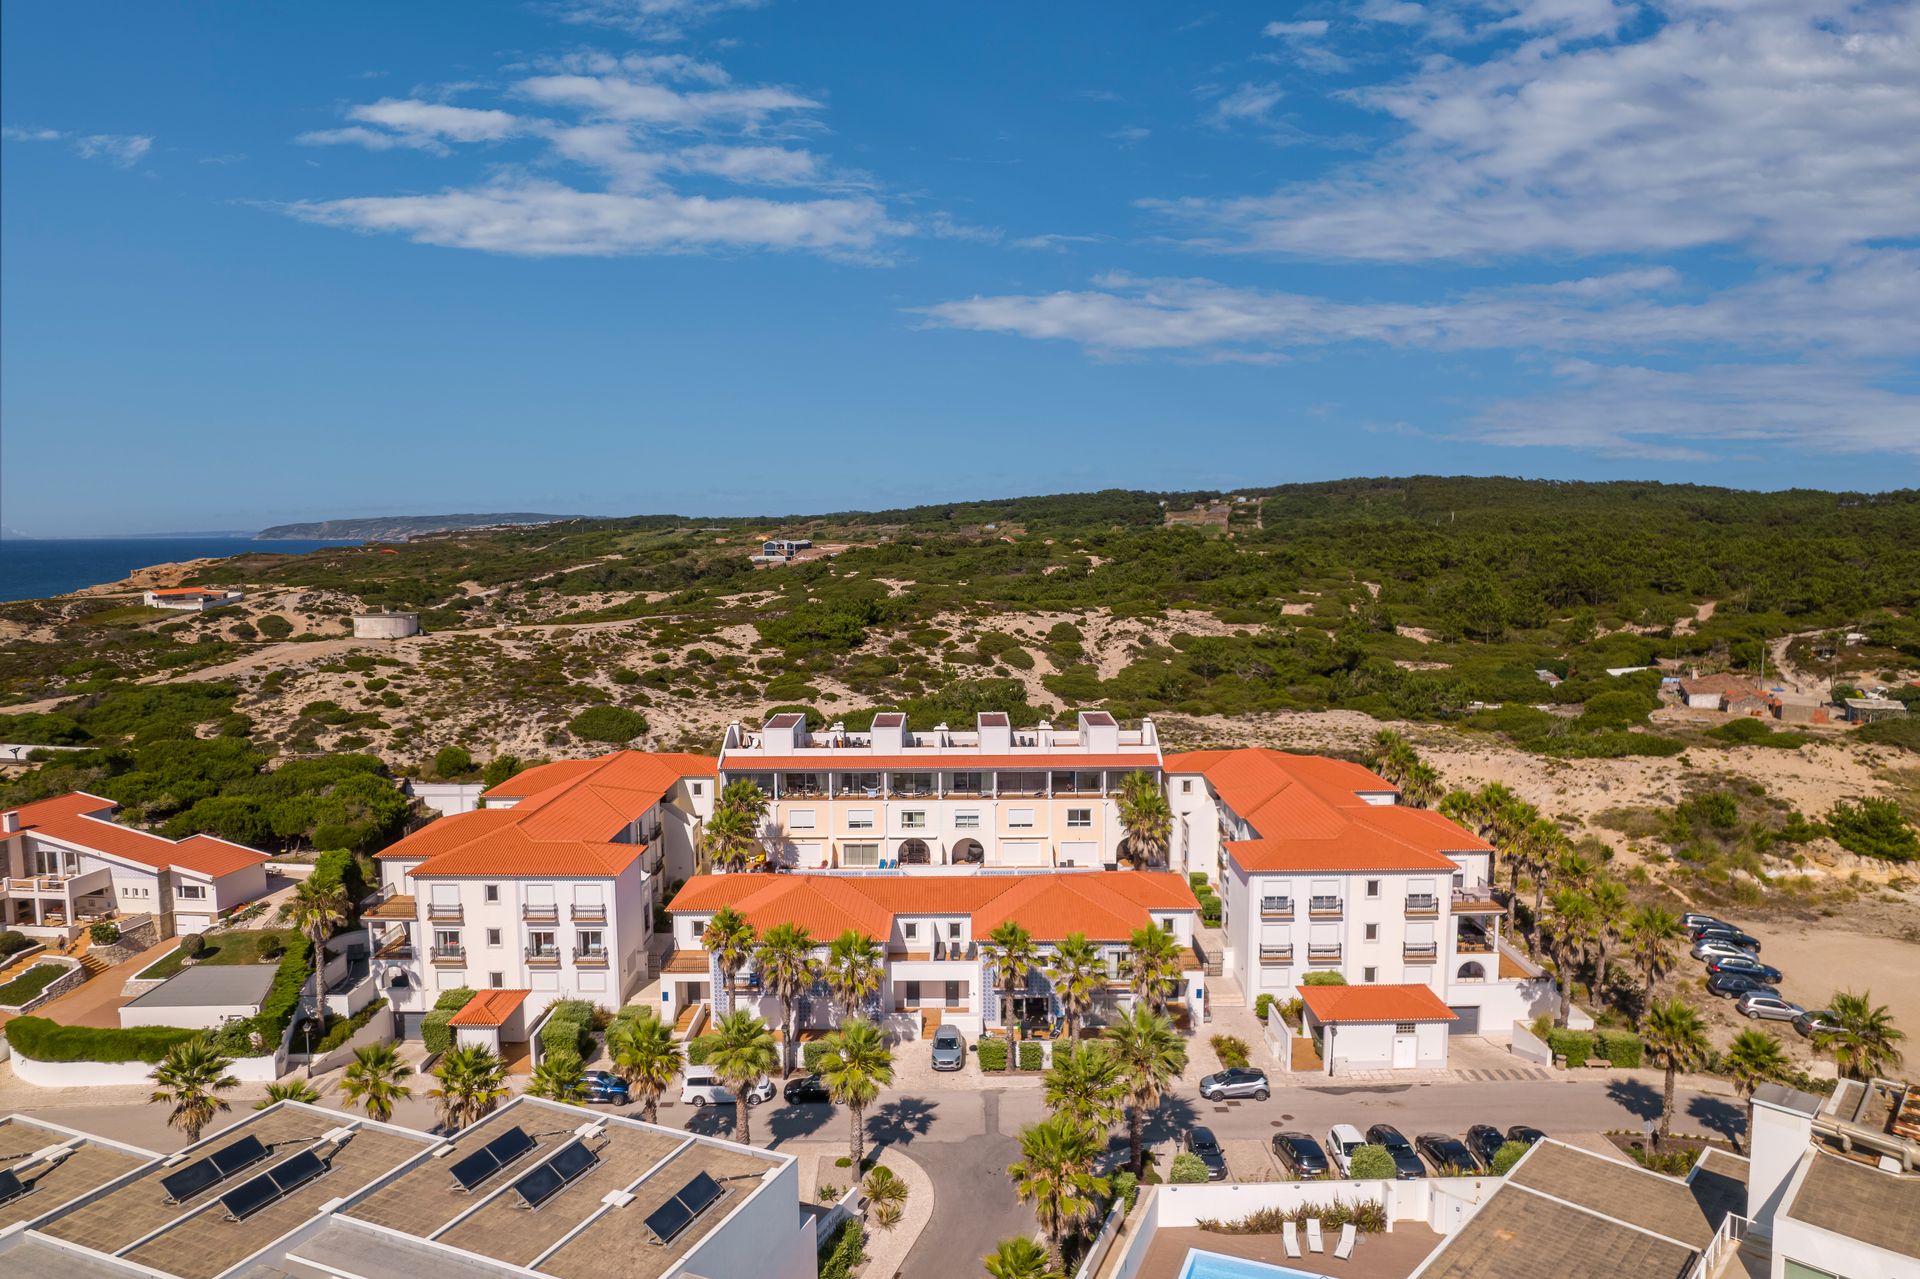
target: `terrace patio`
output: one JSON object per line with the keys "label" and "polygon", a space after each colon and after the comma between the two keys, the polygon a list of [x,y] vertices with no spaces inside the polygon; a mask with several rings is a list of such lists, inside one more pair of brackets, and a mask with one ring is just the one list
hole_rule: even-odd
{"label": "terrace patio", "polygon": [[1334,1260],[1331,1251],[1338,1239],[1338,1231],[1327,1232],[1323,1254],[1307,1253],[1304,1232],[1300,1238],[1302,1258],[1288,1259],[1280,1234],[1223,1234],[1192,1227],[1173,1227],[1157,1230],[1137,1272],[1136,1279],[1180,1279],[1189,1251],[1194,1249],[1285,1268],[1301,1273],[1338,1276],[1342,1279],[1407,1279],[1444,1238],[1424,1225],[1400,1222],[1392,1232],[1361,1234],[1352,1256],[1344,1261]]}

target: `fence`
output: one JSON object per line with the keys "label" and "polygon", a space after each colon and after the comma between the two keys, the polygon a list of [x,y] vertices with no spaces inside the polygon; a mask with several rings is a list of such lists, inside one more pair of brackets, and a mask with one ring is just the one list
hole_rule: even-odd
{"label": "fence", "polygon": [[1116,1200],[1088,1251],[1075,1273],[1075,1279],[1092,1279],[1099,1271],[1124,1226],[1127,1217],[1125,1199]]}
{"label": "fence", "polygon": [[1514,1055],[1537,1064],[1551,1066],[1553,1059],[1553,1052],[1546,1043],[1533,1034],[1529,1026],[1525,1022],[1515,1021],[1512,1026],[1510,1049]]}
{"label": "fence", "polygon": [[1711,1279],[1725,1259],[1739,1251],[1750,1232],[1751,1224],[1749,1218],[1729,1213],[1722,1221],[1713,1238],[1701,1253],[1687,1279]]}

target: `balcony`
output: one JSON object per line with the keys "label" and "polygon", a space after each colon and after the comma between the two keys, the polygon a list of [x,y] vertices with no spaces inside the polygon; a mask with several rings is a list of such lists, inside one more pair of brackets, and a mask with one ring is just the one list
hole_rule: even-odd
{"label": "balcony", "polygon": [[1439,911],[1439,902],[1437,896],[1430,894],[1408,895],[1405,904],[1405,915],[1409,918],[1428,919],[1437,918]]}
{"label": "balcony", "polygon": [[584,923],[603,924],[606,920],[606,908],[604,904],[574,904],[571,908],[571,919],[577,923]]}
{"label": "balcony", "polygon": [[1290,920],[1293,916],[1293,902],[1289,897],[1262,897],[1259,916],[1264,920]]}
{"label": "balcony", "polygon": [[1491,885],[1483,881],[1478,883],[1454,887],[1451,892],[1452,900],[1452,912],[1456,914],[1503,914],[1503,908],[1495,898]]}
{"label": "balcony", "polygon": [[1436,943],[1409,943],[1403,946],[1403,961],[1409,963],[1430,963],[1437,959],[1438,948]]}
{"label": "balcony", "polygon": [[460,904],[436,903],[430,902],[427,908],[427,918],[430,923],[462,923],[464,915],[463,908]]}
{"label": "balcony", "polygon": [[1462,930],[1458,936],[1455,948],[1458,953],[1467,954],[1492,954],[1495,948],[1491,937],[1484,933],[1476,933]]}
{"label": "balcony", "polygon": [[606,968],[609,964],[609,955],[604,947],[593,947],[591,948],[575,948],[573,955],[574,966],[581,968]]}
{"label": "balcony", "polygon": [[1309,918],[1320,919],[1337,919],[1343,915],[1343,902],[1341,898],[1332,896],[1314,896],[1309,899],[1308,912]]}
{"label": "balcony", "polygon": [[1292,964],[1294,955],[1294,947],[1290,945],[1261,945],[1260,950],[1260,963],[1263,967],[1288,966]]}
{"label": "balcony", "polygon": [[525,949],[524,954],[525,963],[528,967],[546,969],[559,967],[562,958],[558,946],[530,946]]}
{"label": "balcony", "polygon": [[549,903],[543,904],[526,903],[522,908],[523,921],[553,923],[558,921],[559,913],[557,905]]}
{"label": "balcony", "polygon": [[1342,956],[1342,947],[1338,944],[1330,945],[1308,945],[1308,961],[1310,965],[1340,964]]}
{"label": "balcony", "polygon": [[466,956],[466,948],[462,945],[443,946],[436,945],[430,948],[431,961],[435,966],[464,967]]}

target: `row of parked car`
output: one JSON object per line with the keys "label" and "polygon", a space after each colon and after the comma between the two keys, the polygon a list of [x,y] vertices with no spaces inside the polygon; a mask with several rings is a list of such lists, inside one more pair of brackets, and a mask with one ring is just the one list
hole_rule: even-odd
{"label": "row of parked car", "polygon": [[[1491,1170],[1495,1153],[1509,1140],[1532,1146],[1546,1135],[1538,1128],[1519,1124],[1503,1130],[1487,1123],[1470,1127],[1464,1139],[1443,1133],[1424,1133],[1411,1142],[1395,1127],[1385,1124],[1373,1124],[1364,1133],[1350,1124],[1336,1124],[1329,1130],[1324,1145],[1306,1132],[1284,1131],[1272,1137],[1273,1156],[1290,1177],[1301,1180],[1349,1175],[1353,1155],[1362,1145],[1381,1145],[1393,1160],[1396,1180],[1410,1180],[1428,1177],[1428,1168],[1441,1175],[1474,1174]],[[1187,1132],[1183,1147],[1207,1165],[1209,1180],[1224,1180],[1230,1175],[1225,1155],[1210,1129],[1198,1125]]]}
{"label": "row of parked car", "polygon": [[1782,996],[1776,986],[1784,977],[1779,969],[1760,961],[1761,941],[1733,925],[1708,914],[1688,913],[1681,918],[1692,942],[1691,957],[1704,963],[1708,973],[1707,990],[1714,995],[1737,1000],[1736,1010],[1748,1018],[1790,1022],[1803,1037],[1834,1027],[1833,1014],[1824,1010],[1810,1011]]}

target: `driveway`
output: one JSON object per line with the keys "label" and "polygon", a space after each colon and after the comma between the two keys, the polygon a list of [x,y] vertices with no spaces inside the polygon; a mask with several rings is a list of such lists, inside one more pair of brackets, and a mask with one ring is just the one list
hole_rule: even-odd
{"label": "driveway", "polygon": [[126,962],[104,970],[81,984],[75,990],[34,1010],[35,1014],[68,1025],[116,1029],[120,1027],[119,1010],[131,1000],[121,993],[126,982],[180,945],[179,938],[170,938],[151,947]]}

